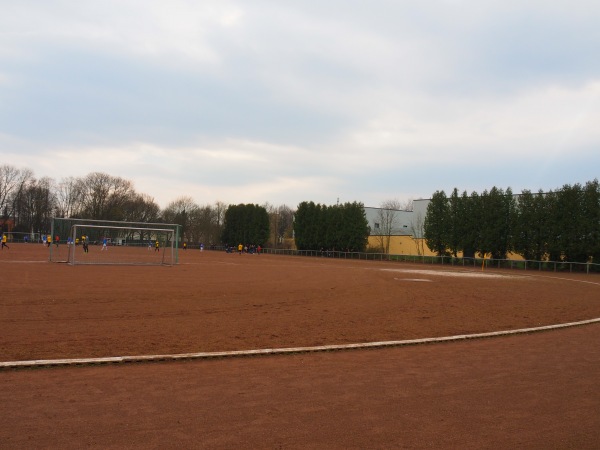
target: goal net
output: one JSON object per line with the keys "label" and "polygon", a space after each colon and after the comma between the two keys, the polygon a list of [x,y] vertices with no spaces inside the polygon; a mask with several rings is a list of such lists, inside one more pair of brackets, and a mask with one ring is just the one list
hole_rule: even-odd
{"label": "goal net", "polygon": [[55,239],[50,246],[50,261],[57,262],[64,262],[74,265],[86,264],[129,265],[173,265],[177,263],[177,244],[179,236],[179,226],[175,224],[150,224],[146,223],[98,221],[78,219],[62,219],[54,218],[52,224],[52,235]]}

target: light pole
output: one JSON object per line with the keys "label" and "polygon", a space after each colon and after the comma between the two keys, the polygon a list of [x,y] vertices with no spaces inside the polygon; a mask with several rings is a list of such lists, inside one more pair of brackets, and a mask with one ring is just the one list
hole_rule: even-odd
{"label": "light pole", "polygon": [[277,248],[278,248],[278,229],[279,213],[277,212],[275,212],[275,220],[274,239],[274,247]]}

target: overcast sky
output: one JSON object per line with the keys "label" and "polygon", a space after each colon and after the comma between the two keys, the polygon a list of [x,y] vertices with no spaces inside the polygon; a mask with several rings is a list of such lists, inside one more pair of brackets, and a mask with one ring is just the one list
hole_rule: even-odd
{"label": "overcast sky", "polygon": [[151,195],[162,208],[180,196],[191,196],[199,205],[221,201],[296,206],[304,200],[327,204],[358,201],[377,207],[385,200],[428,198],[437,190],[481,191],[494,187],[537,190],[590,181],[600,176],[600,2],[579,0],[419,1],[386,0],[270,1],[105,0],[100,1],[0,0],[0,163],[33,170],[35,177],[78,177],[97,171],[129,179],[138,192]]}

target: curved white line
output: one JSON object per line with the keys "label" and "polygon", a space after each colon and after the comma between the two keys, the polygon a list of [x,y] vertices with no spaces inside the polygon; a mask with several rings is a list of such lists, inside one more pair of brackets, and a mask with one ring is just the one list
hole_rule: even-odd
{"label": "curved white line", "polygon": [[207,352],[176,354],[127,356],[113,357],[41,360],[16,361],[0,362],[0,369],[30,368],[37,367],[91,365],[138,362],[167,361],[250,356],[332,351],[414,345],[419,344],[425,344],[505,336],[551,330],[584,325],[595,323],[600,323],[600,318],[539,327],[521,329],[432,338],[425,338],[408,340],[372,342],[351,344],[304,347],[247,350],[220,352]]}

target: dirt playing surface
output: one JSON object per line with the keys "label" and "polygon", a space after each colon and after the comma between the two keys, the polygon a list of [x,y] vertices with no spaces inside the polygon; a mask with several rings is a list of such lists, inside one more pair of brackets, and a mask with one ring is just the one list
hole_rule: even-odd
{"label": "dirt playing surface", "polygon": [[[339,352],[169,363],[0,371],[0,448],[159,448],[429,448],[433,447],[468,448],[596,448],[600,438],[600,395],[595,387],[600,376],[600,324],[508,337],[434,345]],[[0,253],[0,275],[4,283],[0,304],[0,361],[182,353],[324,345],[434,337],[542,326],[600,317],[600,280],[599,276],[515,271],[484,271],[468,268],[263,255],[240,255],[193,250],[181,251],[179,267],[83,266],[47,263],[47,250],[37,244],[15,244]]]}

